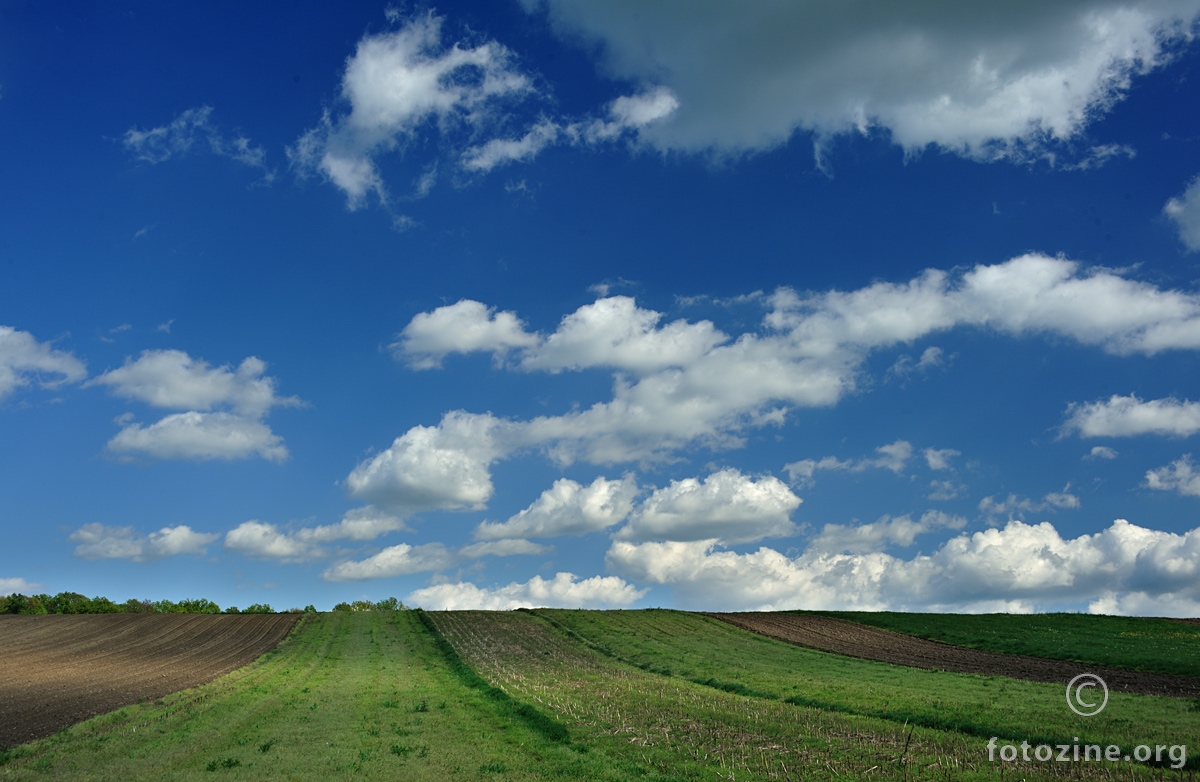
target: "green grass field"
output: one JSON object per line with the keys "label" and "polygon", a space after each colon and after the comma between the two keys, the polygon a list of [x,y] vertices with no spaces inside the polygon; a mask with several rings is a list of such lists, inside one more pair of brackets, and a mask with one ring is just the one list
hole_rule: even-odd
{"label": "green grass field", "polygon": [[846,612],[822,611],[817,613],[951,644],[1004,653],[1029,655],[1092,664],[1200,677],[1200,626],[1160,619],[1068,614],[1012,615],[1008,614],[968,615],[881,612]]}
{"label": "green grass field", "polygon": [[1062,685],[1017,681],[1005,678],[922,670],[839,656],[795,646],[745,632],[717,620],[697,614],[666,610],[601,612],[539,609],[534,613],[623,660],[644,669],[733,691],[841,712],[954,731],[984,738],[993,736],[1036,743],[1072,743],[1078,736],[1083,742],[1129,746],[1150,743],[1170,735],[1176,743],[1200,746],[1200,714],[1190,699],[1112,693],[1108,707],[1098,716],[1083,718],[1067,709]]}
{"label": "green grass field", "polygon": [[512,612],[340,612],[307,616],[287,640],[264,658],[211,684],[88,720],[46,739],[19,747],[0,759],[0,777],[7,779],[235,779],[239,780],[378,779],[566,780],[853,779],[1181,779],[1189,773],[1126,763],[1037,763],[1014,766],[987,762],[985,736],[1111,743],[1167,741],[1200,749],[1200,712],[1191,700],[1115,695],[1105,713],[1088,721],[1067,711],[1061,687],[908,669],[829,655],[762,638],[699,615],[660,610],[603,612],[542,610]]}

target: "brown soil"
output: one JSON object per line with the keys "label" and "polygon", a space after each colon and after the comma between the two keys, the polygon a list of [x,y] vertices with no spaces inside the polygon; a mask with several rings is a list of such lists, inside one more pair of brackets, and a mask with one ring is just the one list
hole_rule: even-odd
{"label": "brown soil", "polygon": [[1091,672],[1101,677],[1111,691],[1186,697],[1200,697],[1200,679],[1196,678],[1080,664],[1050,659],[972,649],[919,638],[835,618],[805,614],[747,612],[743,613],[712,613],[708,615],[746,630],[798,645],[848,656],[917,668],[998,676],[1041,682],[1065,684],[1078,674]]}
{"label": "brown soil", "polygon": [[0,749],[44,737],[82,720],[144,700],[152,700],[177,691],[201,685],[249,663],[276,646],[292,630],[298,618],[296,614],[260,615],[111,614],[101,615],[0,616]]}

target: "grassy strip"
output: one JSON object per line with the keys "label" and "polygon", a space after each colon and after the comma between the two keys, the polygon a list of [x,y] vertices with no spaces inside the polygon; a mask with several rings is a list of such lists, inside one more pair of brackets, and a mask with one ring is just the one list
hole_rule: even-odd
{"label": "grassy strip", "polygon": [[1113,692],[1107,709],[1093,718],[1076,717],[1067,707],[1061,686],[984,676],[929,671],[839,656],[794,646],[747,632],[700,615],[664,610],[595,612],[554,609],[538,611],[539,615],[609,648],[614,655],[646,670],[673,669],[677,675],[690,680],[732,682],[796,705],[955,732],[965,736],[1036,741],[1059,744],[1076,742],[1126,746],[1167,741],[1173,744],[1200,745],[1200,712],[1191,711],[1189,700]]}
{"label": "grassy strip", "polygon": [[518,718],[534,731],[550,741],[562,743],[570,743],[570,736],[566,727],[530,705],[514,699],[502,690],[488,683],[466,664],[437,628],[424,610],[417,608],[416,613],[419,621],[432,636],[438,649],[444,656],[450,668],[466,686],[478,690],[509,714]]}
{"label": "grassy strip", "polygon": [[812,613],[842,619],[918,637],[981,650],[1041,657],[1066,661],[1196,677],[1200,675],[1200,627],[1163,619],[1140,617],[1123,617],[1077,614],[1049,614],[1027,615],[993,614],[973,615],[872,612],[817,611]]}
{"label": "grassy strip", "polygon": [[[623,657],[612,650],[581,635],[557,620],[542,609],[523,609],[516,609],[531,614],[544,620],[569,637],[605,656],[648,672],[669,677],[674,675],[671,668],[647,662],[639,662]],[[690,682],[722,691],[747,697],[775,700],[779,700],[779,695],[748,687],[741,683],[724,681],[711,677],[685,677]]]}

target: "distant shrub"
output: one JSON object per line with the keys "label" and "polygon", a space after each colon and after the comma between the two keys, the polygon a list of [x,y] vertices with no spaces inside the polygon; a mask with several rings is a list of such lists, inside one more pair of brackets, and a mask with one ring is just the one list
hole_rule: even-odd
{"label": "distant shrub", "polygon": [[257,604],[257,603],[249,606],[240,612],[244,614],[271,614],[276,613],[272,607],[268,604]]}
{"label": "distant shrub", "polygon": [[122,611],[125,613],[155,613],[155,606],[153,602],[149,600],[140,600],[132,598],[122,604]]}
{"label": "distant shrub", "polygon": [[237,606],[230,606],[225,609],[223,613],[228,614],[238,614],[241,612]]}
{"label": "distant shrub", "polygon": [[303,609],[303,613],[317,613],[317,610],[314,605],[310,604]]}
{"label": "distant shrub", "polygon": [[217,614],[221,613],[221,609],[218,604],[210,600],[203,598],[186,599],[179,602],[176,606],[178,613],[201,614]]}
{"label": "distant shrub", "polygon": [[335,611],[357,612],[376,611],[389,611],[404,610],[405,606],[395,597],[389,597],[374,603],[367,600],[358,600],[351,603],[342,602],[335,605],[333,609]]}

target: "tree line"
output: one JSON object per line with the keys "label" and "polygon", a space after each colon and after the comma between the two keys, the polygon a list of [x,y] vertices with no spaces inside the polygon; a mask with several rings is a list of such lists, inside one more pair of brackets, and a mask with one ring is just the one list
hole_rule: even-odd
{"label": "tree line", "polygon": [[[269,614],[278,613],[271,605],[259,603],[240,609],[236,605],[223,608],[215,602],[204,598],[186,599],[176,602],[168,600],[155,601],[130,599],[120,604],[102,596],[90,598],[77,592],[61,592],[55,595],[39,594],[26,596],[18,593],[0,597],[0,614],[40,615],[49,614],[96,614],[115,613],[156,614]],[[289,609],[289,612],[315,612],[315,608],[311,605],[303,609]]]}
{"label": "tree line", "polygon": [[[267,614],[280,613],[269,604],[256,603],[244,608],[230,606],[223,609],[215,602],[204,598],[186,599],[176,602],[168,600],[155,601],[130,599],[120,604],[102,596],[90,598],[77,592],[61,592],[55,595],[39,594],[26,596],[18,593],[0,597],[0,614],[38,615],[55,614],[94,614],[117,613],[148,614]],[[393,596],[376,602],[365,600],[338,603],[332,610],[349,612],[406,610],[406,606]],[[311,604],[303,608],[291,608],[281,613],[316,613],[316,608]]]}

